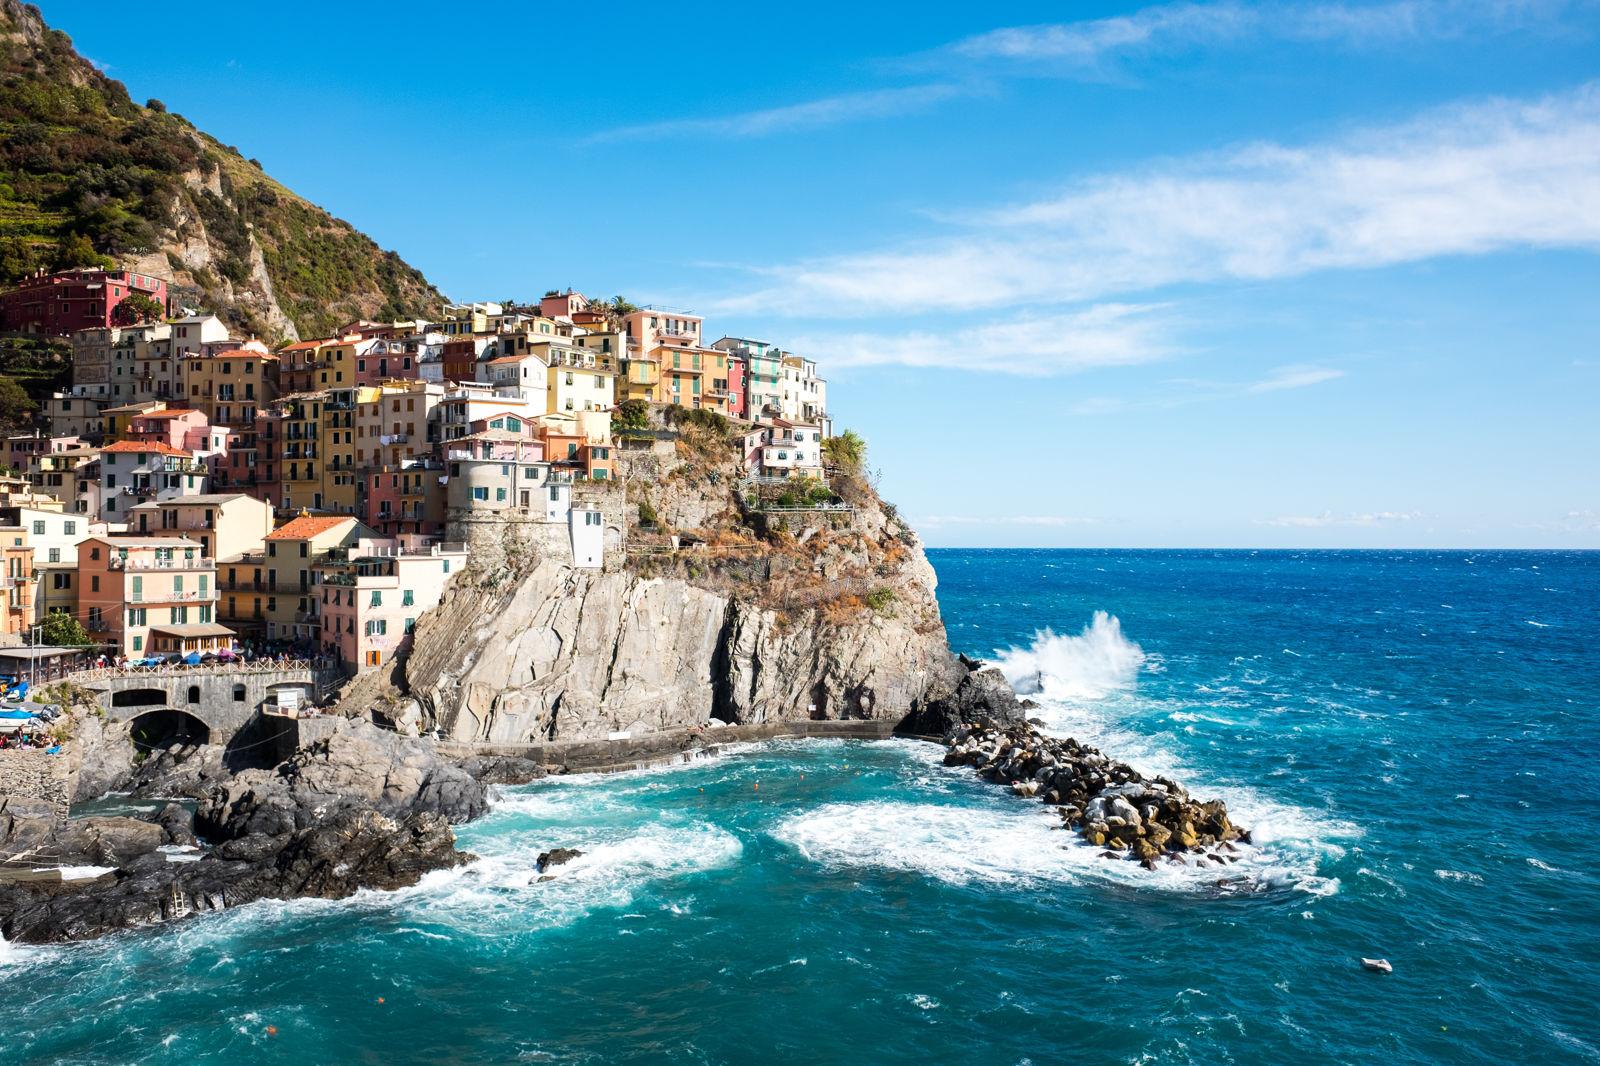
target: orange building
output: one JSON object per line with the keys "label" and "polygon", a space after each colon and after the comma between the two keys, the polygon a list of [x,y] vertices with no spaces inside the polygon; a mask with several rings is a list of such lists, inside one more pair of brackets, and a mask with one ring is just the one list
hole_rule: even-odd
{"label": "orange building", "polygon": [[90,633],[116,646],[120,654],[136,657],[222,650],[233,645],[233,631],[216,622],[217,586],[216,562],[204,555],[201,544],[186,538],[95,536],[79,544],[79,619]]}

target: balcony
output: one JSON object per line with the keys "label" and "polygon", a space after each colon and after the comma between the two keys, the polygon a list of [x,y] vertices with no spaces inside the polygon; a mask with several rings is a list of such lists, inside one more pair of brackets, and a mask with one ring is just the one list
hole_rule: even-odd
{"label": "balcony", "polygon": [[197,602],[215,602],[218,597],[216,590],[168,590],[163,592],[147,593],[143,592],[129,593],[127,602],[140,605]]}
{"label": "balcony", "polygon": [[216,567],[214,560],[202,557],[191,559],[164,559],[129,557],[112,557],[107,562],[108,569],[131,571],[213,571]]}

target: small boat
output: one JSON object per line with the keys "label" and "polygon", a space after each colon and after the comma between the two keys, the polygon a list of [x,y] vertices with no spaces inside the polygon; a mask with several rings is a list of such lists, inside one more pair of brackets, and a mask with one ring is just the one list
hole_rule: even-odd
{"label": "small boat", "polygon": [[1361,963],[1364,968],[1370,971],[1378,972],[1387,974],[1392,972],[1393,968],[1389,961],[1385,959],[1375,959],[1362,957]]}

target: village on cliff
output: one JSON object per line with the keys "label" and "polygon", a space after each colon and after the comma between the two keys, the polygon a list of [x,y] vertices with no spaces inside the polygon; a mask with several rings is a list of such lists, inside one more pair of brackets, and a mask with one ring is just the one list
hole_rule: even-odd
{"label": "village on cliff", "polygon": [[124,270],[78,269],[31,277],[0,297],[0,332],[66,338],[72,352],[71,387],[49,396],[35,431],[6,438],[0,460],[0,680],[9,695],[83,667],[151,668],[268,656],[321,660],[348,676],[377,669],[407,649],[413,627],[471,561],[474,522],[515,521],[537,528],[542,550],[579,568],[616,567],[625,551],[628,523],[617,514],[618,447],[653,445],[675,419],[724,420],[753,484],[824,479],[824,444],[831,435],[824,383],[814,362],[762,341],[726,336],[707,344],[700,315],[554,290],[529,306],[487,302],[445,305],[438,321],[352,322],[329,337],[270,346],[234,336],[217,316],[170,306],[166,280]]}

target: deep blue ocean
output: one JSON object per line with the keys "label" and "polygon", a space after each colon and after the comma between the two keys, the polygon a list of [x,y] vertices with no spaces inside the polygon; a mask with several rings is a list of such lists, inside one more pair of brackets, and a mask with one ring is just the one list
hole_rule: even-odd
{"label": "deep blue ocean", "polygon": [[[1049,724],[1145,769],[1177,775],[1199,796],[1223,796],[1257,845],[1236,867],[1144,870],[1076,844],[1041,807],[940,765],[938,748],[915,742],[782,742],[744,747],[698,763],[611,777],[579,776],[505,791],[490,815],[460,834],[479,862],[398,894],[256,906],[143,934],[58,949],[0,948],[0,1062],[919,1063],[1471,1063],[1600,1062],[1600,553],[1459,552],[961,551],[930,552],[953,645],[1000,662]],[[529,885],[535,854],[558,844],[585,850],[553,883]],[[1362,955],[1391,960],[1390,976],[1361,970]]]}

